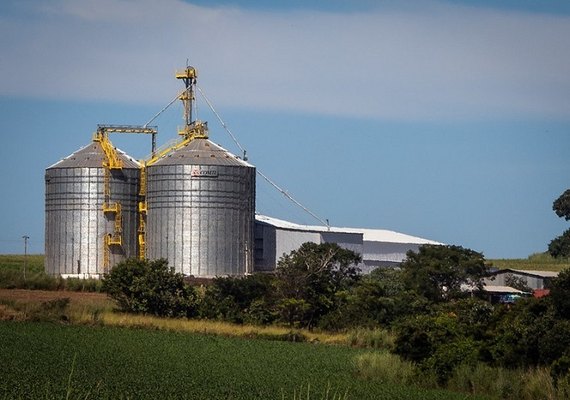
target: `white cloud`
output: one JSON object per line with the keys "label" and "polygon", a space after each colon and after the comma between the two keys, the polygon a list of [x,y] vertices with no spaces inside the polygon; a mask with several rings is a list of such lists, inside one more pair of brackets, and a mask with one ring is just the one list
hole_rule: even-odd
{"label": "white cloud", "polygon": [[39,4],[22,15],[0,16],[0,95],[164,103],[181,87],[173,78],[174,69],[184,66],[187,57],[199,69],[201,85],[218,106],[231,106],[396,119],[428,119],[506,116],[546,116],[569,118],[570,112],[570,17],[479,9],[435,3],[416,9],[379,9],[366,13],[328,13],[316,11],[263,12],[224,7],[200,7],[177,0],[154,1],[150,0],[57,0],[44,5]]}

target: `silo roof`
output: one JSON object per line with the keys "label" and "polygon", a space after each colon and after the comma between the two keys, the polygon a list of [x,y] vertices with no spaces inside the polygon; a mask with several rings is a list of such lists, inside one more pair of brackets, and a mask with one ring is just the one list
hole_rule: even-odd
{"label": "silo roof", "polygon": [[[103,161],[107,158],[100,143],[93,141],[70,155],[50,166],[46,169],[57,168],[81,168],[86,167],[93,168],[102,167]],[[140,168],[140,163],[121,150],[116,148],[115,148],[118,158],[123,162],[123,168]]]}
{"label": "silo roof", "polygon": [[184,146],[169,153],[158,160],[152,165],[212,165],[235,166],[240,166],[253,167],[252,165],[220,146],[207,139],[200,138],[194,139]]}

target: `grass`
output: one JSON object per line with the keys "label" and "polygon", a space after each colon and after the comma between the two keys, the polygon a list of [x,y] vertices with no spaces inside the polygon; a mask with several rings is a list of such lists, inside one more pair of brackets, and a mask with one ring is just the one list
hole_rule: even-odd
{"label": "grass", "polygon": [[33,398],[56,399],[66,398],[207,399],[441,399],[464,399],[469,396],[438,390],[421,389],[411,386],[387,383],[355,377],[352,361],[362,350],[338,346],[253,340],[198,334],[47,323],[43,322],[0,322],[0,398]]}
{"label": "grass", "polygon": [[525,259],[498,259],[488,260],[493,266],[499,269],[512,269],[527,270],[550,271],[561,271],[570,267],[570,259],[555,259],[546,253],[536,253]]}
{"label": "grass", "polygon": [[[465,393],[497,399],[514,400],[532,400],[541,399],[550,400],[567,399],[570,392],[570,383],[567,379],[555,386],[548,369],[543,367],[526,369],[508,369],[497,367],[492,367],[479,362],[476,366],[461,365],[454,372],[446,386],[448,390]],[[386,351],[375,351],[360,354],[355,358],[354,363],[357,376],[361,378],[392,384],[413,384],[427,388],[438,387],[435,377],[417,367],[412,363],[401,359],[397,356]]]}
{"label": "grass", "polygon": [[16,255],[0,255],[0,269],[4,270],[17,271],[23,274],[24,268],[24,261],[26,264],[26,273],[35,273],[44,272],[44,255],[32,254],[27,256],[26,261],[24,255],[18,254]]}
{"label": "grass", "polygon": [[354,347],[378,349],[391,350],[394,346],[394,335],[387,330],[378,328],[372,329],[358,328],[348,332],[347,339],[348,344]]}
{"label": "grass", "polygon": [[25,320],[36,319],[39,312],[44,305],[59,299],[69,299],[69,304],[64,319],[72,323],[87,325],[91,324],[120,327],[141,328],[157,330],[215,335],[231,337],[254,338],[284,341],[306,341],[317,343],[343,345],[347,345],[347,334],[302,330],[292,330],[286,327],[274,326],[240,325],[217,321],[177,319],[114,312],[114,304],[105,294],[95,293],[84,293],[60,291],[47,291],[12,289],[0,289],[0,319],[19,320]]}

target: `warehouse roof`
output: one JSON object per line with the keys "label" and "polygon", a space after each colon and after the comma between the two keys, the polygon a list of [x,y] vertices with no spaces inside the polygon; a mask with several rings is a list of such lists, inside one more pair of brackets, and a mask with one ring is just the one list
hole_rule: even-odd
{"label": "warehouse roof", "polygon": [[494,272],[493,275],[504,273],[515,273],[529,276],[533,276],[543,278],[554,278],[558,276],[559,272],[553,271],[526,270],[510,269],[503,269]]}
{"label": "warehouse roof", "polygon": [[264,222],[278,228],[292,230],[318,232],[353,233],[358,233],[363,234],[363,241],[415,244],[431,244],[438,245],[443,244],[438,242],[409,235],[393,231],[380,229],[357,228],[331,227],[315,225],[303,225],[263,215],[256,214],[256,220],[260,222]]}

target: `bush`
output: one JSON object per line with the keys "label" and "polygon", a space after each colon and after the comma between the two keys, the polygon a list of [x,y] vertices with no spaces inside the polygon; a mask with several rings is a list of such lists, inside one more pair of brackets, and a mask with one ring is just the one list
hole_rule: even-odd
{"label": "bush", "polygon": [[556,387],[560,381],[570,378],[570,356],[562,356],[552,364],[550,374],[554,383]]}
{"label": "bush", "polygon": [[409,361],[420,363],[432,356],[436,351],[439,346],[456,340],[459,336],[461,332],[457,322],[457,317],[452,314],[440,314],[436,316],[431,316],[417,315],[406,319],[400,322],[395,328],[396,339],[394,352]]}
{"label": "bush", "polygon": [[28,317],[33,321],[53,322],[62,321],[68,321],[67,309],[70,302],[70,298],[58,298],[56,299],[42,302],[39,306],[34,308],[28,312]]}
{"label": "bush", "polygon": [[255,274],[242,277],[217,277],[212,282],[205,290],[200,307],[200,316],[203,318],[221,320],[234,323],[242,323],[267,324],[272,322],[276,319],[271,310],[271,299],[273,291],[272,276],[264,274]]}
{"label": "bush", "polygon": [[570,319],[570,269],[565,269],[559,273],[558,277],[553,280],[552,283],[550,295],[554,308],[558,316],[566,319]]}
{"label": "bush", "polygon": [[163,259],[153,261],[130,259],[116,265],[109,274],[105,274],[103,279],[102,288],[117,304],[120,310],[128,312],[148,314],[171,317],[190,317],[194,315],[196,310],[196,297],[194,289],[185,283],[183,275],[175,272],[173,268],[169,268],[167,261]]}
{"label": "bush", "polygon": [[422,369],[426,370],[435,375],[438,384],[442,385],[446,384],[449,379],[453,374],[456,368],[461,365],[469,365],[473,366],[477,363],[478,353],[478,344],[471,339],[467,338],[462,338],[448,343],[444,343],[438,346],[433,354],[421,364]]}

